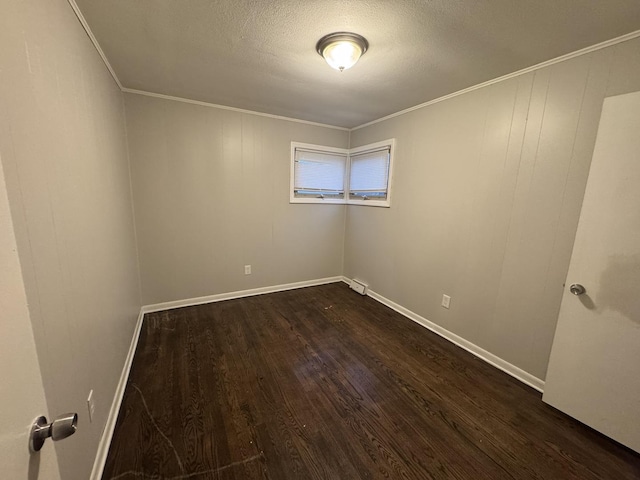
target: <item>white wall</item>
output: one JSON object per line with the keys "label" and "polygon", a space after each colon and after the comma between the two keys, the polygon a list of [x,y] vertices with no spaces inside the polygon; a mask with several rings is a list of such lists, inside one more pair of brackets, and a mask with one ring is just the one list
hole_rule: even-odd
{"label": "white wall", "polygon": [[[289,144],[291,140],[346,147],[346,132],[132,94],[125,94],[144,304],[155,303],[336,275],[362,278],[376,291],[543,380],[544,378],[603,97],[640,88],[637,39],[471,92],[352,132],[351,148],[394,136],[398,140],[393,201],[391,209],[288,204]],[[453,296],[451,310],[439,307],[442,293]],[[348,207],[343,251],[341,241],[344,209]],[[244,264],[253,264],[253,276],[243,276]]]}
{"label": "white wall", "polygon": [[[30,314],[50,417],[72,410],[79,413],[79,429],[75,435],[55,445],[62,478],[71,480],[88,478],[100,438],[132,335],[140,303],[122,94],[111,77],[66,0],[2,0],[0,7],[0,148]],[[96,408],[95,421],[90,424],[87,417],[86,398],[91,388],[95,390]],[[34,417],[40,412],[29,412]]]}
{"label": "white wall", "polygon": [[[372,289],[456,333],[540,378],[544,377],[603,97],[640,89],[640,40],[635,40],[485,88],[352,132],[351,147],[391,137],[398,138],[393,204],[390,209],[334,205],[289,205],[289,141],[349,147],[349,134],[344,131],[136,95],[126,94],[126,130],[122,96],[65,0],[3,0],[0,9],[0,148],[31,320],[50,416],[67,411],[80,412],[79,433],[56,445],[62,479],[87,478],[132,333],[140,301],[127,146],[128,133],[141,269],[142,302],[146,304],[344,274],[367,281]],[[85,398],[93,387],[97,404],[95,423],[87,423]],[[451,311],[439,308],[441,293],[453,295]],[[23,316],[19,325],[29,350],[29,332]],[[254,266],[252,276],[242,274],[245,263]]]}
{"label": "white wall", "polygon": [[[132,168],[133,193],[139,246],[143,305],[340,275],[342,271],[345,205],[289,204],[290,141],[297,141],[346,148],[349,142],[347,131],[133,94],[125,94],[129,146]],[[244,276],[244,265],[252,264],[252,275]]]}
{"label": "white wall", "polygon": [[[348,206],[345,246],[345,275],[367,281],[371,289],[468,340],[537,377],[544,379],[600,115],[603,97],[640,90],[640,42],[639,38],[468,93],[352,132],[351,148],[394,136],[397,140],[392,207],[388,209]],[[439,307],[443,292],[452,296],[450,311]]]}

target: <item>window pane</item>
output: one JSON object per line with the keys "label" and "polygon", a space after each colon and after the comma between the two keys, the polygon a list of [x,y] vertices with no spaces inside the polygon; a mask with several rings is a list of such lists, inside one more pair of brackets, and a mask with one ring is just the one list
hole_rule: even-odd
{"label": "window pane", "polygon": [[389,148],[384,149],[351,156],[350,191],[351,195],[374,197],[378,199],[385,198],[388,186],[389,172]]}
{"label": "window pane", "polygon": [[296,149],[295,160],[294,189],[297,195],[316,195],[320,194],[341,196],[344,192],[344,184],[346,156],[336,154],[306,151],[301,149]]}

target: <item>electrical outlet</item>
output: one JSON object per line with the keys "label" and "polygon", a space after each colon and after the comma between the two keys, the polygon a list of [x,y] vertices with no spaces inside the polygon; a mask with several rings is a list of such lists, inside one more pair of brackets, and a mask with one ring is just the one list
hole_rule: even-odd
{"label": "electrical outlet", "polygon": [[442,299],[441,306],[447,309],[451,308],[450,307],[450,304],[451,298],[449,295],[443,294]]}
{"label": "electrical outlet", "polygon": [[93,390],[90,390],[87,400],[87,404],[89,421],[90,423],[92,422],[95,411],[95,404],[93,394]]}
{"label": "electrical outlet", "polygon": [[244,271],[245,275],[251,275],[252,271],[251,270],[251,265],[245,265],[244,267]]}

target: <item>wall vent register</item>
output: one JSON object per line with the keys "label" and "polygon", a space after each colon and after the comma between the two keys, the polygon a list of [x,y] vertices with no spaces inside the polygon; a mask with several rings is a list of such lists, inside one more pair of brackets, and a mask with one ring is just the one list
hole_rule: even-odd
{"label": "wall vent register", "polygon": [[349,285],[350,288],[355,291],[361,295],[367,295],[368,285],[361,281],[356,279],[352,279]]}

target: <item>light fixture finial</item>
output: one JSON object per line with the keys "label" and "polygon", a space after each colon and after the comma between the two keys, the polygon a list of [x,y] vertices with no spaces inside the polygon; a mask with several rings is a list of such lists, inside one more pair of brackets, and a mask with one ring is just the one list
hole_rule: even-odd
{"label": "light fixture finial", "polygon": [[348,32],[337,32],[326,35],[319,40],[316,46],[317,51],[327,62],[331,67],[341,72],[352,67],[367,50],[369,45],[366,39],[360,35]]}

